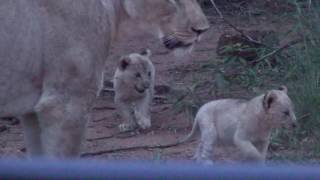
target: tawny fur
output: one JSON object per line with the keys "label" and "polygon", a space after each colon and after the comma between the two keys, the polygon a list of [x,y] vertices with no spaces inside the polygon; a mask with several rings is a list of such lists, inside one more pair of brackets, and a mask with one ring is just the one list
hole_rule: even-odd
{"label": "tawny fur", "polygon": [[254,98],[248,101],[233,99],[225,99],[212,101],[202,106],[196,115],[194,124],[191,133],[183,140],[180,142],[187,142],[195,133],[198,126],[201,132],[201,139],[194,156],[197,161],[206,164],[211,164],[211,161],[214,145],[220,144],[227,145],[234,145],[239,149],[245,160],[260,162],[264,162],[266,157],[272,129],[281,127],[283,126],[288,128],[296,125],[296,118],[291,100],[288,98],[286,87],[281,90],[272,90],[265,94]]}
{"label": "tawny fur", "polygon": [[[163,0],[16,0],[2,0],[0,4],[0,93],[0,116],[19,116],[23,121],[27,151],[30,156],[63,157],[74,157],[79,155],[88,115],[102,80],[102,74],[112,40],[118,29],[118,25],[127,20],[140,21],[145,23],[147,31],[158,32],[163,36],[162,40],[169,49],[183,48],[185,44],[193,44],[200,34],[196,30],[206,30],[209,26],[206,18],[195,0],[184,0],[179,3],[175,3]],[[175,31],[184,32],[185,36],[178,35]],[[172,37],[169,41],[166,37]]]}
{"label": "tawny fur", "polygon": [[124,122],[118,126],[121,132],[126,131],[132,130],[138,127],[145,129],[149,128],[151,125],[151,121],[150,108],[154,93],[155,69],[150,59],[151,51],[147,50],[145,54],[140,54],[134,53],[127,56],[121,58],[117,69],[114,76],[115,102],[118,111],[122,118]]}

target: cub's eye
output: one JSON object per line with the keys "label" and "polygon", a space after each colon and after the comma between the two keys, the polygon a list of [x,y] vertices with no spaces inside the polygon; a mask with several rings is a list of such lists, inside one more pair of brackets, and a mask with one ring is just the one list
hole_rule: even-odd
{"label": "cub's eye", "polygon": [[148,72],[148,76],[151,77],[151,72]]}
{"label": "cub's eye", "polygon": [[289,111],[284,111],[283,114],[286,114],[284,115],[288,116],[290,115]]}
{"label": "cub's eye", "polygon": [[140,79],[141,75],[140,73],[136,73],[135,75],[138,79],[139,77]]}

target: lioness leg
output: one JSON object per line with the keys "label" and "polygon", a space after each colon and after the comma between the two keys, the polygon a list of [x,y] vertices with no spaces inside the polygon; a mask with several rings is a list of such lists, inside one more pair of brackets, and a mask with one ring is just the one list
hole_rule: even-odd
{"label": "lioness leg", "polygon": [[26,145],[27,150],[27,154],[31,157],[41,156],[42,152],[41,137],[40,139],[41,131],[39,126],[39,122],[35,113],[31,113],[22,116],[22,123],[24,130],[24,137]]}
{"label": "lioness leg", "polygon": [[44,154],[48,157],[74,157],[78,156],[80,152],[81,142],[84,135],[84,131],[86,124],[89,103],[87,103],[89,98],[83,98],[73,97],[70,95],[66,96],[60,95],[52,95],[50,96],[43,96],[39,102],[36,107],[37,114],[39,119],[40,125],[42,131],[41,140],[43,147]]}
{"label": "lioness leg", "polygon": [[212,164],[212,159],[211,161],[213,154],[213,146],[217,139],[217,133],[214,124],[209,121],[212,120],[208,117],[207,119],[203,119],[199,121],[199,125],[201,132],[201,138],[200,143],[197,150],[196,155],[197,155],[196,160],[201,163],[208,164]]}
{"label": "lioness leg", "polygon": [[138,124],[142,129],[146,129],[151,127],[151,123],[150,108],[150,104],[151,104],[149,96],[146,96],[144,99],[138,102],[137,103],[135,108],[134,109],[134,113],[136,120],[136,121]]}
{"label": "lioness leg", "polygon": [[198,160],[199,158],[200,156],[201,158],[201,153],[203,148],[203,144],[200,140],[200,142],[196,149],[195,153],[193,157],[193,159]]}
{"label": "lioness leg", "polygon": [[136,127],[137,126],[134,118],[134,113],[132,108],[131,105],[121,102],[116,102],[117,106],[118,112],[120,112],[120,115],[124,122],[125,123],[120,124],[119,127],[120,132],[124,132],[134,130]]}

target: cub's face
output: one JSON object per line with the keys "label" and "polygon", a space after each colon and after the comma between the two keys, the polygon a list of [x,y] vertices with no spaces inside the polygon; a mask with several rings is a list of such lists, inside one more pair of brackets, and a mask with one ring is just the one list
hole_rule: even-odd
{"label": "cub's face", "polygon": [[296,116],[295,116],[293,104],[290,98],[288,97],[287,92],[287,88],[283,86],[278,90],[272,90],[267,93],[264,97],[263,103],[271,124],[274,127],[285,127],[287,128],[296,127],[297,123]]}
{"label": "cub's face", "polygon": [[149,89],[151,87],[151,83],[154,76],[154,70],[150,60],[151,53],[150,50],[145,50],[147,51],[140,54],[135,53],[121,58],[119,66],[119,69],[122,73],[122,80],[126,85],[129,88],[133,91],[132,93],[140,94],[144,94],[148,88]]}
{"label": "cub's face", "polygon": [[151,26],[147,27],[155,27],[157,33],[161,41],[164,43],[165,47],[171,50],[180,49],[191,49],[195,42],[199,40],[202,34],[209,29],[209,23],[198,3],[197,0],[124,0],[124,6],[128,15],[132,18],[140,20]]}

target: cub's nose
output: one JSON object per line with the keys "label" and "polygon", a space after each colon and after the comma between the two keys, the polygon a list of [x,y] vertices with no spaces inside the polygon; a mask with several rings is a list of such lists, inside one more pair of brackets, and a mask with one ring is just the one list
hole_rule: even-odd
{"label": "cub's nose", "polygon": [[192,27],[191,30],[196,33],[198,34],[196,35],[200,35],[206,32],[207,30],[208,32],[209,27],[198,28]]}
{"label": "cub's nose", "polygon": [[150,83],[148,82],[144,82],[143,85],[144,88],[147,89],[150,87]]}

